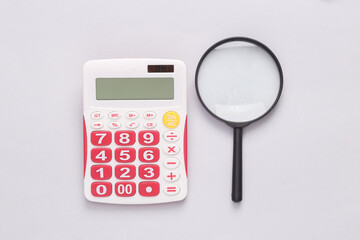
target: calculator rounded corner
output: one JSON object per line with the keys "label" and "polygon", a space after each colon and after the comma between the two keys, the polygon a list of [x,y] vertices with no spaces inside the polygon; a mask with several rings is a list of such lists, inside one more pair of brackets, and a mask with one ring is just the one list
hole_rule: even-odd
{"label": "calculator rounded corner", "polygon": [[84,191],[84,197],[87,201],[91,202],[95,202],[92,196],[91,197],[91,193]]}
{"label": "calculator rounded corner", "polygon": [[88,68],[89,68],[93,67],[91,65],[96,61],[94,60],[89,60],[85,62],[84,62],[83,66],[83,70],[84,72],[88,70]]}
{"label": "calculator rounded corner", "polygon": [[186,65],[184,62],[185,61],[180,60],[176,60],[178,65],[182,67],[185,72],[187,70]]}
{"label": "calculator rounded corner", "polygon": [[183,195],[184,196],[182,196],[177,200],[179,201],[183,201],[187,198],[188,194],[187,190]]}

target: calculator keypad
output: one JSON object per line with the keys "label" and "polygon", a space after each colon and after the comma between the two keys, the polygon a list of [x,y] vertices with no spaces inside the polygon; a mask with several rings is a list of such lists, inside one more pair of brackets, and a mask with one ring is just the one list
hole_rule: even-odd
{"label": "calculator keypad", "polygon": [[[90,176],[92,180],[90,189],[92,196],[101,198],[110,196],[130,198],[136,195],[143,197],[157,197],[160,193],[170,196],[178,194],[181,190],[178,184],[181,176],[178,171],[182,161],[179,161],[180,143],[178,142],[180,135],[177,130],[180,120],[178,113],[170,111],[157,118],[157,114],[151,111],[147,111],[140,114],[135,111],[131,111],[123,113],[116,111],[105,112],[95,111],[89,115],[92,120],[90,123],[92,130],[90,134],[90,141],[92,145],[90,152],[90,158],[92,162],[90,169]],[[159,123],[163,124],[161,128],[156,128]],[[165,126],[167,130],[163,131],[158,131]],[[111,132],[106,130],[111,128]]]}

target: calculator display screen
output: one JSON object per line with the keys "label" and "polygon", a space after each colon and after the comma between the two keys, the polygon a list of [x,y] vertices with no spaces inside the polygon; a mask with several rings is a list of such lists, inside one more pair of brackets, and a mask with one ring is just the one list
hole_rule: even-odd
{"label": "calculator display screen", "polygon": [[96,99],[99,100],[169,100],[174,99],[174,78],[96,78]]}

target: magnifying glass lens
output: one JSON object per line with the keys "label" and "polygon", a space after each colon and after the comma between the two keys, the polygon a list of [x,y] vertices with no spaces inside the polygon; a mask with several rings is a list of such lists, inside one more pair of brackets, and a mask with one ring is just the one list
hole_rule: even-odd
{"label": "magnifying glass lens", "polygon": [[265,114],[273,105],[278,95],[280,84],[278,67],[269,53],[262,48],[254,44],[240,41],[232,41],[219,46],[212,50],[206,57],[202,63],[198,73],[198,90],[202,100],[210,112],[223,120],[233,122],[246,122],[251,121]]}

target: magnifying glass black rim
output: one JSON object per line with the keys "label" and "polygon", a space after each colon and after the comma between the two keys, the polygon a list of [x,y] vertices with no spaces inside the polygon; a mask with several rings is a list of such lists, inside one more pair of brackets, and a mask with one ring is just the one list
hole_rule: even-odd
{"label": "magnifying glass black rim", "polygon": [[[222,40],[216,43],[209,48],[202,56],[197,66],[195,76],[195,85],[197,94],[200,101],[205,108],[211,115],[220,120],[231,126],[236,127],[244,127],[266,116],[275,106],[278,102],[282,92],[283,86],[283,74],[282,69],[280,63],[275,55],[267,46],[260,42],[256,40],[250,38],[244,37],[231,37]],[[229,42],[233,42],[238,41],[247,42],[255,45],[261,48],[267,52],[271,56],[275,62],[279,72],[280,82],[278,94],[274,102],[270,108],[262,115],[252,120],[244,122],[236,122],[228,121],[219,117],[212,112],[206,105],[202,99],[199,91],[198,82],[198,75],[202,64],[204,60],[213,50],[219,46]]]}

